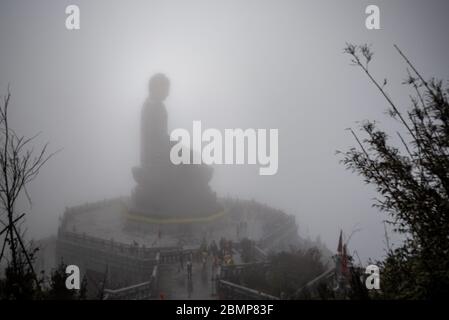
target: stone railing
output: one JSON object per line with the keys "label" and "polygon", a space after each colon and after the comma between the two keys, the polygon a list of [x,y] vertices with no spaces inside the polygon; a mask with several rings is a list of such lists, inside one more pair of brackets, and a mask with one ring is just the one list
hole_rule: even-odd
{"label": "stone railing", "polygon": [[336,268],[332,267],[315,278],[310,281],[305,285],[296,291],[295,295],[298,296],[305,292],[312,292],[322,283],[327,283],[336,276]]}
{"label": "stone railing", "polygon": [[147,248],[119,243],[114,241],[68,232],[60,232],[57,239],[56,250],[57,259],[62,261],[67,264],[74,264],[78,266],[82,272],[93,271],[105,275],[110,281],[115,280],[119,283],[136,283],[148,279],[148,274],[152,272],[154,266],[160,262],[156,261],[157,248]]}
{"label": "stone railing", "polygon": [[147,281],[137,284],[114,290],[110,289],[104,289],[104,296],[103,300],[143,300],[154,299],[156,295],[158,284],[159,265],[160,257],[160,253],[157,253],[156,259],[157,263],[154,267],[149,281]]}
{"label": "stone railing", "polygon": [[65,214],[69,216],[73,214],[74,214],[91,211],[111,204],[118,204],[123,203],[123,198],[120,197],[118,198],[107,199],[90,203],[86,203],[81,205],[70,207],[66,207],[65,210]]}
{"label": "stone railing", "polygon": [[165,264],[178,263],[182,255],[185,262],[186,262],[190,255],[194,261],[200,261],[200,249],[198,248],[187,249],[177,248],[178,249],[170,248],[164,248],[164,250],[161,250],[161,258],[160,262],[161,264]]}
{"label": "stone railing", "polygon": [[297,234],[297,227],[295,223],[291,223],[291,221],[288,223],[283,224],[267,235],[263,237],[257,242],[260,247],[264,249],[268,248],[272,248],[276,244],[278,243],[280,239],[283,239],[290,236],[292,234]]}
{"label": "stone railing", "polygon": [[147,300],[152,297],[153,287],[153,281],[152,280],[145,282],[131,286],[115,290],[105,289],[104,292],[104,296],[103,300]]}
{"label": "stone railing", "polygon": [[181,254],[186,262],[190,255],[194,260],[199,261],[200,257],[200,252],[199,247],[191,248],[184,248],[175,246],[171,247],[155,247],[149,248],[142,246],[121,243],[113,240],[109,240],[72,232],[58,230],[57,256],[64,258],[62,259],[66,262],[80,263],[84,261],[92,262],[94,260],[96,264],[128,265],[134,269],[138,267],[147,269],[155,264],[155,258],[157,253],[159,253],[160,264],[178,263],[181,256]]}
{"label": "stone railing", "polygon": [[240,279],[240,278],[242,274],[245,270],[256,268],[254,269],[268,268],[270,267],[270,263],[262,261],[262,262],[245,263],[233,265],[225,265],[221,266],[220,271],[220,276],[219,274],[220,279],[226,280],[229,281],[236,281],[236,279]]}
{"label": "stone railing", "polygon": [[157,248],[147,248],[142,246],[126,244],[114,241],[113,238],[109,240],[72,232],[64,231],[59,230],[58,235],[58,240],[63,241],[72,242],[81,247],[86,247],[98,250],[107,252],[111,254],[115,254],[121,256],[125,256],[147,260],[154,260],[155,256],[159,249]]}
{"label": "stone railing", "polygon": [[235,284],[231,282],[224,280],[218,280],[217,287],[218,285],[218,292],[220,299],[245,300],[279,300],[279,298],[256,290],[250,288]]}
{"label": "stone railing", "polygon": [[257,262],[258,261],[265,261],[267,258],[267,253],[262,249],[259,246],[255,245],[254,246],[254,256]]}
{"label": "stone railing", "polygon": [[[252,259],[253,259],[257,262],[261,262],[266,261],[267,257],[267,253],[257,245],[257,243],[253,241],[251,241],[251,252]],[[244,250],[242,246],[241,241],[237,241],[237,242],[232,241],[232,248],[233,250],[238,252],[238,253],[242,254],[243,249]]]}
{"label": "stone railing", "polygon": [[82,213],[84,213],[98,209],[104,207],[108,205],[117,204],[122,204],[124,200],[124,199],[120,197],[120,198],[107,199],[100,201],[89,203],[87,203],[80,205],[72,207],[66,207],[63,215],[61,218],[61,227],[64,228],[69,220],[75,215]]}

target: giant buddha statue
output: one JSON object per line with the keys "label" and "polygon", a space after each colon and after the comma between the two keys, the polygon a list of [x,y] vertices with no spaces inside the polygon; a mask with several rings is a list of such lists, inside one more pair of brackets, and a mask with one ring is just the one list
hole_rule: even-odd
{"label": "giant buddha statue", "polygon": [[131,208],[131,213],[160,219],[169,218],[191,218],[205,217],[217,213],[221,209],[217,202],[215,193],[211,190],[209,183],[213,173],[213,169],[203,164],[185,164],[173,165],[170,160],[170,150],[174,142],[170,141],[167,126],[168,115],[164,102],[169,95],[170,87],[170,80],[164,74],[156,74],[149,81],[149,94],[143,106],[141,116],[141,163],[139,167],[133,168],[133,175],[137,185],[132,195]]}

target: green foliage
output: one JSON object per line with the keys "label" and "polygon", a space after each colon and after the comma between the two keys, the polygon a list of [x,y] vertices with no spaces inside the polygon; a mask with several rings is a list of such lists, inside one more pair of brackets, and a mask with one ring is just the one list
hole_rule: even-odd
{"label": "green foliage", "polygon": [[62,261],[56,269],[52,271],[48,290],[45,293],[45,299],[54,300],[67,300],[86,299],[86,291],[87,283],[85,277],[83,280],[79,291],[77,290],[70,290],[66,288],[65,282],[67,277],[66,271],[66,266]]}
{"label": "green foliage", "polygon": [[[67,276],[65,272],[66,268],[65,264],[61,262],[51,274],[50,279],[46,282],[45,274],[41,274],[41,277],[36,280],[37,277],[27,261],[22,251],[17,256],[17,268],[13,268],[10,262],[5,269],[4,277],[0,281],[0,300],[69,300],[86,299],[87,293],[87,284],[86,279],[83,279],[80,290],[67,290],[65,283]],[[28,256],[34,263],[38,248],[28,250]]]}
{"label": "green foliage", "polygon": [[325,271],[325,267],[321,261],[321,257],[320,253],[317,249],[313,248],[304,251],[300,250],[289,252],[282,252],[271,254],[268,258],[269,268],[264,268],[260,267],[256,268],[245,268],[241,282],[245,286],[276,296],[280,297],[281,295],[285,298],[295,298],[296,291],[310,281]]}
{"label": "green foliage", "polygon": [[254,247],[254,242],[248,239],[249,238],[245,238],[240,241],[241,253],[241,258],[244,263],[248,263],[253,261],[255,260]]}
{"label": "green foliage", "polygon": [[302,249],[295,252],[280,252],[270,257],[270,261],[272,262],[272,267],[269,276],[270,282],[277,287],[275,293],[279,295],[283,292],[287,297],[294,296],[297,290],[302,287],[308,282],[314,279],[325,271],[325,267],[321,261],[321,254],[317,249],[312,248],[304,251]]}
{"label": "green foliage", "polygon": [[[27,300],[38,299],[41,293],[40,288],[42,281],[36,281],[36,276],[27,261],[23,252],[19,251],[17,254],[16,265],[15,269],[9,261],[7,266],[6,266],[3,279],[0,279],[0,300]],[[30,249],[28,255],[33,260],[38,249]]]}
{"label": "green foliage", "polygon": [[407,239],[400,248],[389,251],[386,259],[382,263],[381,284],[384,297],[389,298],[425,299],[447,297],[449,293],[449,107],[448,100],[449,88],[441,81],[433,79],[426,81],[399,49],[395,47],[410,69],[408,76],[404,84],[409,86],[413,92],[411,99],[411,106],[403,114],[385,91],[386,79],[381,86],[371,74],[367,67],[374,56],[368,46],[356,46],[349,44],[344,51],[352,57],[352,62],[363,70],[385,98],[389,106],[388,115],[399,122],[400,129],[395,133],[397,143],[373,121],[365,121],[361,126],[362,138],[350,129],[359,147],[353,148],[343,153],[343,163],[349,169],[361,175],[366,183],[374,185],[379,195],[374,205],[388,214],[388,222],[394,226],[394,230],[405,235]]}
{"label": "green foliage", "polygon": [[[364,270],[360,268],[354,266],[349,268],[350,275],[349,280],[349,289],[346,294],[348,299],[353,300],[368,300],[371,298],[370,293],[366,287],[364,280],[365,278]],[[377,291],[373,291],[374,295]]]}

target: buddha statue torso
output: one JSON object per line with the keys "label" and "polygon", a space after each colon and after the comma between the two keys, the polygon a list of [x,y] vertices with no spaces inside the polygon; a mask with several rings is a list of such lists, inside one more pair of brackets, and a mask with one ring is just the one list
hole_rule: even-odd
{"label": "buddha statue torso", "polygon": [[162,165],[166,166],[169,159],[169,137],[167,131],[167,112],[164,103],[160,101],[154,101],[149,98],[145,103],[142,110],[141,121],[141,163],[142,167],[153,167]]}

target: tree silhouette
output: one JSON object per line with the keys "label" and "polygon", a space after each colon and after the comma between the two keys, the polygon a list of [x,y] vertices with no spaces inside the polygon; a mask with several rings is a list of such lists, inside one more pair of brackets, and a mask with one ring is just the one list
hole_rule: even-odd
{"label": "tree silhouette", "polygon": [[[2,228],[0,226],[0,236],[4,235],[0,255],[0,262],[5,258],[8,264],[5,272],[7,280],[3,283],[2,287],[9,297],[18,298],[26,298],[35,290],[40,290],[40,283],[33,267],[33,262],[36,249],[26,245],[24,241],[24,235],[20,231],[18,225],[26,214],[18,215],[15,209],[16,202],[20,194],[24,193],[28,200],[31,201],[26,188],[28,183],[35,179],[41,168],[53,154],[47,154],[47,144],[36,153],[31,145],[37,136],[29,137],[20,136],[9,126],[9,110],[11,98],[9,87],[7,93],[3,98],[3,102],[0,107],[0,221]],[[8,247],[9,252],[5,252]]]}
{"label": "tree silhouette", "polygon": [[374,205],[389,215],[388,222],[394,226],[394,231],[404,234],[406,239],[400,248],[390,249],[386,258],[382,263],[381,284],[382,294],[387,298],[417,298],[422,299],[447,297],[449,293],[449,110],[448,98],[449,89],[442,81],[434,79],[426,81],[400,49],[394,46],[407,65],[407,79],[403,82],[413,90],[411,97],[411,106],[403,113],[386,92],[386,79],[380,84],[369,71],[369,65],[373,58],[373,53],[367,45],[356,46],[348,43],[343,52],[351,56],[352,63],[363,71],[388,102],[388,115],[399,122],[399,128],[396,133],[397,143],[373,121],[366,121],[361,124],[361,136],[349,129],[358,146],[341,153],[343,157],[342,162],[347,168],[361,175],[366,183],[375,185],[379,195]]}

